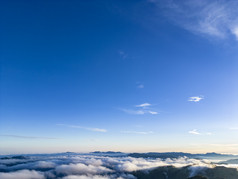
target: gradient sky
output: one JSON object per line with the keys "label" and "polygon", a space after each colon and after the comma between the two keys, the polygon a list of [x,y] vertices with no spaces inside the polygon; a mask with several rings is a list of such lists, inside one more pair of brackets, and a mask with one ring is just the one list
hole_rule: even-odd
{"label": "gradient sky", "polygon": [[0,154],[17,153],[45,153],[70,151],[77,152],[85,152],[99,150],[111,150],[127,152],[154,152],[177,151],[198,153],[205,152],[237,153],[238,149],[238,22],[238,2],[231,0],[221,0],[215,1],[203,0],[199,1],[147,0],[86,1],[46,0],[39,1],[17,0],[1,1],[0,8],[0,57],[1,61],[0,94]]}

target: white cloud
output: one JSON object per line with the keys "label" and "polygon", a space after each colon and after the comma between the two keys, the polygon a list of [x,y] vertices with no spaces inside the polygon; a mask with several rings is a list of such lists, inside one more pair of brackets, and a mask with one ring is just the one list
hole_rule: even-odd
{"label": "white cloud", "polygon": [[232,32],[235,36],[237,41],[238,39],[238,26],[234,27],[232,30]]}
{"label": "white cloud", "polygon": [[212,133],[210,132],[202,133],[197,130],[198,129],[194,129],[190,131],[188,131],[189,134],[198,135],[212,135]]}
{"label": "white cloud", "polygon": [[149,111],[147,112],[153,115],[155,115],[159,113],[155,111],[154,111]]}
{"label": "white cloud", "polygon": [[188,101],[194,102],[198,102],[202,100],[203,99],[205,99],[203,97],[199,96],[195,96],[193,97],[189,97]]}
{"label": "white cloud", "polygon": [[144,104],[136,105],[136,107],[143,107],[141,108],[147,107],[152,105],[149,103],[142,103]]}
{"label": "white cloud", "polygon": [[151,134],[154,132],[152,131],[121,131],[121,133],[134,134],[143,134],[144,135]]}
{"label": "white cloud", "polygon": [[0,171],[0,178],[3,179],[45,179],[45,178],[42,172],[40,172],[32,170],[31,171],[29,170],[20,170],[18,171],[6,173],[1,173]]}
{"label": "white cloud", "polygon": [[[114,157],[98,155],[86,154],[76,154],[72,155],[68,154],[61,154],[55,155],[39,155],[28,157],[28,161],[25,160],[21,163],[18,162],[10,166],[8,166],[1,162],[8,159],[0,159],[0,170],[6,170],[6,172],[0,172],[0,179],[13,179],[17,178],[22,179],[40,179],[51,178],[74,179],[135,179],[134,175],[127,173],[139,170],[147,172],[157,167],[169,166],[173,166],[178,168],[182,167],[189,166],[190,175],[194,175],[204,167],[210,168],[221,165],[212,163],[208,160],[204,160],[188,158],[187,157],[162,159],[158,158],[136,158],[125,156],[119,157]],[[227,146],[236,147],[237,149],[237,144],[227,144]],[[221,147],[224,145],[210,144],[216,147]],[[230,165],[221,164],[222,166],[229,167],[233,167]],[[36,167],[38,166],[36,164],[41,167],[33,169],[32,165]],[[24,166],[24,170],[20,170],[18,169]],[[41,172],[37,171],[41,169]]]}
{"label": "white cloud", "polygon": [[55,171],[59,174],[75,175],[79,175],[96,174],[100,174],[111,173],[112,171],[112,170],[107,168],[103,166],[86,165],[81,163],[79,163],[75,164],[63,165],[56,167]]}
{"label": "white cloud", "polygon": [[149,114],[155,115],[159,113],[158,112],[150,110],[151,108],[150,109],[151,104],[146,102],[147,103],[138,104],[140,105],[135,105],[135,108],[133,109],[119,109],[129,114],[134,114],[138,115]]}
{"label": "white cloud", "polygon": [[63,126],[71,128],[85,129],[86,130],[96,132],[107,132],[107,130],[106,129],[96,128],[85,127],[76,125],[70,125],[62,124],[58,124],[56,125]]}
{"label": "white cloud", "polygon": [[26,158],[28,159],[10,159],[2,160],[0,163],[4,164],[5,165],[10,165],[5,167],[4,166],[0,167],[0,171],[1,169],[5,169],[6,170],[7,168],[12,171],[13,170],[22,170],[26,169],[30,170],[34,170],[54,168],[57,165],[53,162],[49,161],[36,161]]}
{"label": "white cloud", "polygon": [[107,132],[107,130],[106,129],[96,128],[83,128],[90,131],[99,132]]}
{"label": "white cloud", "polygon": [[136,177],[134,177],[134,176],[130,174],[126,174],[122,173],[121,176],[113,175],[114,174],[105,176],[99,175],[71,175],[61,178],[64,179],[136,179]]}
{"label": "white cloud", "polygon": [[202,134],[198,132],[197,129],[194,129],[188,132],[189,133],[195,135],[200,135]]}
{"label": "white cloud", "polygon": [[155,115],[159,113],[155,111],[146,110],[144,109],[138,110],[124,109],[123,109],[119,109],[126,113],[130,114],[139,115],[150,114]]}
{"label": "white cloud", "polygon": [[158,167],[172,165],[176,167],[183,167],[188,165],[199,166],[205,166],[209,167],[210,166],[209,163],[205,163],[204,161],[200,160],[184,158],[172,159],[168,158],[165,160],[159,159],[161,158],[154,159],[136,158],[128,158],[123,161],[118,160],[120,162],[117,166],[117,168],[121,171],[125,171],[130,172],[138,170],[142,170],[151,169]]}
{"label": "white cloud", "polygon": [[162,8],[165,16],[176,24],[177,24],[186,29],[196,34],[207,35],[207,36],[216,37],[222,39],[230,37],[228,36],[238,39],[238,30],[237,32],[238,24],[238,13],[237,9],[238,5],[238,1],[232,0],[220,0],[216,1],[206,0],[197,1],[185,0],[181,1],[169,0],[149,0],[149,2],[155,4],[158,8],[158,12]]}

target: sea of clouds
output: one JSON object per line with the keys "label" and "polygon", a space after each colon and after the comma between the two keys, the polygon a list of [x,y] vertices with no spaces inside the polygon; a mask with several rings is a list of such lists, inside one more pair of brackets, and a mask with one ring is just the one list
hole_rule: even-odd
{"label": "sea of clouds", "polygon": [[63,179],[134,179],[136,178],[133,174],[134,171],[143,170],[141,171],[147,172],[156,168],[156,167],[169,166],[173,166],[178,168],[188,166],[190,171],[190,176],[194,176],[198,172],[207,168],[211,168],[215,166],[213,163],[208,160],[193,159],[184,157],[180,158],[170,159],[171,158],[165,159],[136,158],[125,156],[116,157],[110,156],[100,156],[89,154],[80,154],[74,155],[63,154],[59,155],[28,155],[25,157],[19,159],[17,158],[6,158],[0,157],[0,179],[52,179],[56,178]]}

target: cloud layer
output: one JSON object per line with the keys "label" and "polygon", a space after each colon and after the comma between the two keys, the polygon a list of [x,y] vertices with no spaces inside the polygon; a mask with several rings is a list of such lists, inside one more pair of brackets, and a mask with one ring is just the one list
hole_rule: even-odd
{"label": "cloud layer", "polygon": [[206,160],[193,159],[184,157],[171,159],[173,158],[162,159],[158,158],[157,159],[147,158],[137,158],[125,156],[116,156],[118,157],[109,156],[86,154],[79,154],[66,153],[62,154],[42,155],[31,155],[26,157],[14,158],[8,157],[4,158],[0,158],[0,179],[13,179],[17,178],[26,179],[51,179],[55,178],[64,179],[121,179],[135,179],[133,172],[137,171],[141,171],[148,172],[158,167],[173,166],[178,168],[187,166],[191,167],[189,168],[191,176],[197,173],[196,172],[205,168],[211,168],[215,166],[210,161]]}

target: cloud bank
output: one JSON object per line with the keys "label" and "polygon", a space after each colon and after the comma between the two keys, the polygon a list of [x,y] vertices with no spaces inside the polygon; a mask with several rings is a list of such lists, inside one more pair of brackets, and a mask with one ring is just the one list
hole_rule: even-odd
{"label": "cloud bank", "polygon": [[17,178],[24,179],[52,179],[56,178],[63,179],[129,179],[135,179],[136,177],[134,172],[138,171],[149,172],[154,169],[158,167],[162,167],[171,166],[178,168],[184,167],[188,166],[191,176],[204,169],[214,167],[214,164],[207,160],[187,158],[188,157],[172,158],[163,159],[157,158],[137,158],[126,156],[119,156],[115,157],[111,156],[96,155],[90,154],[63,153],[63,154],[30,155],[25,157],[18,157],[14,158],[8,157],[4,157],[0,158],[0,179],[13,179]]}

